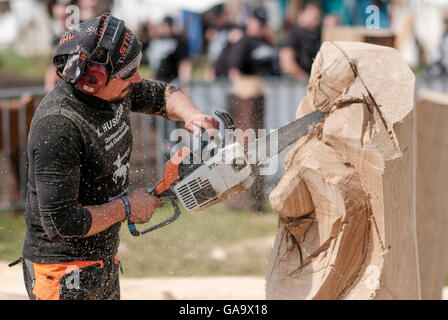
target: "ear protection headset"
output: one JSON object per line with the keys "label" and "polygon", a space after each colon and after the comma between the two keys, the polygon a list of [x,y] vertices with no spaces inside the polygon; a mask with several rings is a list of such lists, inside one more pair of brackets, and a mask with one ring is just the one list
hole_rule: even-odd
{"label": "ear protection headset", "polygon": [[86,69],[85,71],[78,81],[77,88],[81,91],[87,94],[94,95],[101,91],[107,84],[109,79],[109,73],[106,67],[110,60],[115,48],[117,48],[117,44],[124,29],[124,22],[108,14],[105,14],[100,18],[104,21],[103,26],[103,31],[95,49],[89,58],[86,64]]}

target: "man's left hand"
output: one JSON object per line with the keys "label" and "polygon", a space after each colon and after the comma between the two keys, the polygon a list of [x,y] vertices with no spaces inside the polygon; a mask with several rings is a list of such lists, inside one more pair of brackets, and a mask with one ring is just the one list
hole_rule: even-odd
{"label": "man's left hand", "polygon": [[201,128],[205,129],[211,139],[216,136],[217,132],[219,129],[219,121],[212,117],[202,113],[197,113],[191,115],[185,122],[185,128],[191,132],[196,136],[200,135]]}

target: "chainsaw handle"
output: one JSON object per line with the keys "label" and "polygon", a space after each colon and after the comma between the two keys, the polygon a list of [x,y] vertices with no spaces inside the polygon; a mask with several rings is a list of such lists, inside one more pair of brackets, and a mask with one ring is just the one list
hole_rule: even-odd
{"label": "chainsaw handle", "polygon": [[[171,223],[177,219],[181,213],[180,209],[175,198],[171,197],[170,196],[174,209],[175,209],[173,215],[169,218],[159,223],[141,231],[137,231],[135,224],[131,223],[128,219],[128,228],[130,232],[133,236],[139,236],[146,233],[153,231],[167,225]],[[161,197],[165,194],[157,194],[157,192],[155,188],[153,189],[147,189],[147,192],[151,195],[155,197]]]}
{"label": "chainsaw handle", "polygon": [[134,224],[129,221],[128,222],[128,228],[131,234],[136,237],[141,235],[155,230],[165,226],[171,223],[177,219],[181,213],[181,211],[175,199],[172,199],[171,201],[174,208],[174,212],[173,215],[169,218],[159,223],[141,231],[137,231],[135,224]]}

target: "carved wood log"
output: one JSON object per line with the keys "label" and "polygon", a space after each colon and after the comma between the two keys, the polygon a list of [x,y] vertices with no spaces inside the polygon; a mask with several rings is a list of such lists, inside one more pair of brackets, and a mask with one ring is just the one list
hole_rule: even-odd
{"label": "carved wood log", "polygon": [[416,106],[417,112],[417,220],[417,237],[418,241],[420,274],[423,299],[440,299],[447,270],[448,254],[448,199],[446,187],[448,180],[448,95],[425,90],[419,92],[419,99]]}
{"label": "carved wood log", "polygon": [[270,196],[271,205],[279,215],[279,228],[270,258],[267,273],[266,298],[274,299],[420,299],[415,217],[415,158],[414,75],[394,49],[358,42],[324,42],[314,62],[306,94],[297,111],[297,118],[318,109],[327,113],[326,122],[301,140],[287,153],[285,175]]}

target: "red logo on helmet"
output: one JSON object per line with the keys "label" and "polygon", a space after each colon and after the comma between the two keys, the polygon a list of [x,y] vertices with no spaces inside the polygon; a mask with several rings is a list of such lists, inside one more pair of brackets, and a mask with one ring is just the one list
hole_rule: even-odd
{"label": "red logo on helmet", "polygon": [[129,41],[131,40],[131,36],[129,32],[127,31],[124,38],[122,45],[120,48],[120,51],[119,51],[122,56],[125,54],[127,50],[129,45]]}
{"label": "red logo on helmet", "polygon": [[60,45],[64,43],[73,39],[74,37],[74,36],[70,30],[69,34],[68,34],[64,36],[60,39],[59,44]]}

